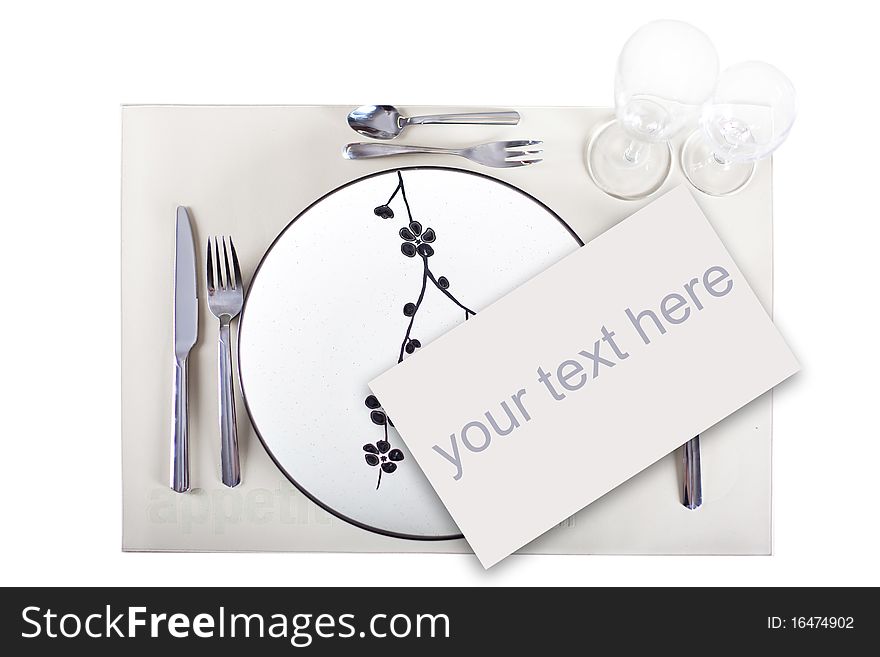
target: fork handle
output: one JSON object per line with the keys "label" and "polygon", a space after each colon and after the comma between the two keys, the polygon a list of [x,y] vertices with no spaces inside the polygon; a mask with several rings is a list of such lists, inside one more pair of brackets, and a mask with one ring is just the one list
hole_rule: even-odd
{"label": "fork handle", "polygon": [[518,125],[520,118],[519,112],[514,111],[497,112],[467,113],[449,114],[429,115],[413,117],[408,118],[407,124],[461,124],[484,125]]}
{"label": "fork handle", "polygon": [[221,479],[223,484],[229,487],[236,487],[240,482],[240,466],[235,407],[230,324],[226,322],[221,322],[219,334],[219,352],[218,356],[219,368],[219,397],[220,403],[219,416],[221,439]]}
{"label": "fork handle", "polygon": [[176,358],[174,367],[173,390],[173,408],[172,439],[170,459],[170,485],[173,490],[180,493],[186,492],[190,486],[189,448],[188,439],[188,414],[187,389],[188,381],[187,358]]}
{"label": "fork handle", "polygon": [[386,156],[417,153],[461,155],[461,152],[457,149],[390,144],[376,143],[350,143],[343,148],[343,158],[351,160],[373,158]]}

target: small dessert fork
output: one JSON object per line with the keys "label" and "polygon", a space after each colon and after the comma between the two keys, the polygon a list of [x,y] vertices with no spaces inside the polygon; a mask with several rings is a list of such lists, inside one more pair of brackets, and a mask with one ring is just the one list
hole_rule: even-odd
{"label": "small dessert fork", "polygon": [[208,305],[212,314],[219,319],[219,390],[220,404],[219,417],[221,436],[221,480],[226,486],[235,487],[240,483],[240,467],[236,420],[232,363],[232,347],[230,329],[231,321],[240,313],[243,303],[243,286],[238,258],[231,238],[221,236],[208,239],[207,252],[207,281]]}
{"label": "small dessert fork", "polygon": [[402,145],[383,143],[350,143],[343,148],[343,158],[352,160],[407,154],[440,154],[460,156],[488,167],[503,168],[527,166],[541,162],[542,149],[538,148],[543,142],[535,140],[518,140],[485,143],[466,148],[446,148]]}

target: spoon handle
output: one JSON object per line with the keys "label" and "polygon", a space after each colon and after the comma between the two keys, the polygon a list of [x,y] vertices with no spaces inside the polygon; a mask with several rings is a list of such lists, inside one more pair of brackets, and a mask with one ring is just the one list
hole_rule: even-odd
{"label": "spoon handle", "polygon": [[514,111],[505,111],[501,112],[466,113],[452,114],[428,115],[423,116],[411,117],[405,121],[409,124],[463,124],[486,125],[518,125],[520,118],[519,112]]}
{"label": "spoon handle", "polygon": [[446,154],[460,155],[459,149],[388,144],[378,143],[352,143],[347,145],[343,149],[343,157],[350,160],[370,158],[404,154],[417,153]]}

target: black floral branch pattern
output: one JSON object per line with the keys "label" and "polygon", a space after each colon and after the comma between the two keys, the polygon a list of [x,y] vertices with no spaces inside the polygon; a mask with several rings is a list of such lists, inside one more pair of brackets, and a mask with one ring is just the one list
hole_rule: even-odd
{"label": "black floral branch pattern", "polygon": [[390,204],[399,193],[400,193],[404,202],[408,216],[411,216],[410,208],[404,187],[401,173],[398,170],[398,184],[386,203],[375,208],[374,213],[378,216],[384,219],[391,219],[395,217],[393,211],[390,207]]}
{"label": "black floral branch pattern", "polygon": [[390,474],[396,471],[398,462],[403,461],[405,457],[401,450],[391,448],[388,433],[388,427],[393,425],[375,395],[369,395],[365,400],[365,404],[370,411],[370,416],[373,423],[384,427],[384,439],[381,439],[374,444],[368,443],[362,446],[366,464],[372,467],[380,466],[376,489],[378,489],[381,482],[383,472]]}
{"label": "black floral branch pattern", "polygon": [[[402,171],[397,171],[398,184],[386,202],[374,208],[374,214],[384,220],[394,219],[395,215],[390,205],[399,193],[406,209],[407,223],[397,231],[401,239],[400,250],[405,257],[414,259],[418,256],[422,266],[421,287],[416,301],[404,303],[403,314],[410,319],[399,348],[398,363],[421,347],[421,342],[412,336],[417,314],[424,302],[429,282],[450,301],[463,311],[465,322],[476,313],[458,300],[449,290],[450,283],[446,276],[436,276],[431,269],[429,260],[435,253],[433,245],[437,239],[437,232],[431,227],[424,228],[422,223],[414,219],[407,196]],[[384,427],[384,438],[376,442],[363,445],[364,459],[370,467],[379,467],[378,490],[383,472],[389,474],[396,471],[398,463],[404,460],[404,452],[391,446],[387,428],[394,425],[374,395],[369,395],[365,400],[372,422]]]}
{"label": "black floral branch pattern", "polygon": [[405,304],[403,312],[405,316],[409,316],[409,322],[402,342],[400,347],[398,363],[402,362],[405,353],[412,353],[422,345],[418,340],[414,340],[410,337],[417,313],[424,299],[427,287],[427,283],[430,273],[428,266],[427,256],[422,256],[423,264],[423,269],[422,282],[420,292],[416,302]]}
{"label": "black floral branch pattern", "polygon": [[428,276],[435,286],[460,308],[464,310],[465,314],[465,321],[472,315],[477,314],[462,304],[448,291],[449,283],[445,276],[442,276],[437,280],[429,268],[427,271]]}

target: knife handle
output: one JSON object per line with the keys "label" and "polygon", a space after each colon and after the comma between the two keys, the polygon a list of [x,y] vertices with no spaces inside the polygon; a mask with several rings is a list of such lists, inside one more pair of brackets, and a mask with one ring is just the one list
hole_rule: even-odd
{"label": "knife handle", "polygon": [[187,388],[188,382],[187,359],[175,359],[173,389],[173,418],[171,456],[170,462],[171,470],[170,485],[173,490],[180,493],[186,492],[190,487],[190,475],[188,435],[188,401]]}
{"label": "knife handle", "polygon": [[683,505],[692,510],[700,507],[702,503],[701,451],[700,444],[700,436],[698,435],[684,444],[683,453],[684,476],[683,483]]}
{"label": "knife handle", "polygon": [[228,322],[221,321],[219,336],[218,371],[220,408],[219,415],[221,438],[221,479],[223,484],[229,487],[235,487],[241,482],[235,406],[230,327]]}

